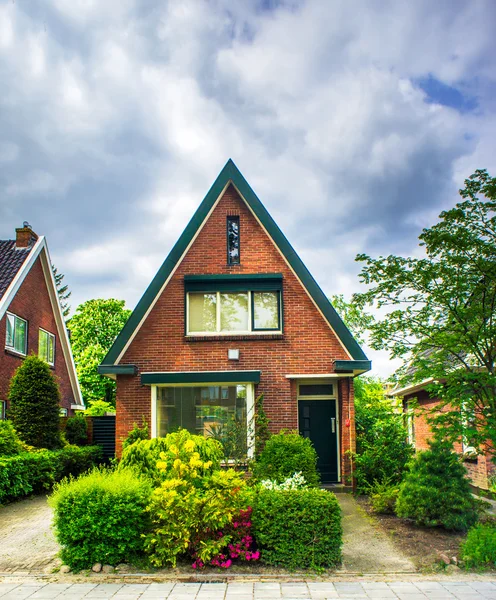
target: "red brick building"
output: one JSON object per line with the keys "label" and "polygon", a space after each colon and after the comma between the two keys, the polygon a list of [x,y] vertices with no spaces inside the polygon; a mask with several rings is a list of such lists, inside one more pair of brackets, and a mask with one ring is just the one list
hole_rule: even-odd
{"label": "red brick building", "polygon": [[84,409],[68,336],[56,288],[46,241],[43,236],[38,237],[33,231],[26,222],[23,227],[16,229],[16,240],[0,240],[0,340],[3,346],[0,356],[0,418],[5,418],[8,407],[8,390],[11,377],[27,355],[34,353],[45,359],[57,377],[61,393],[61,408],[63,414],[71,415],[76,410]]}
{"label": "red brick building", "polygon": [[[416,451],[428,450],[428,441],[433,438],[433,431],[428,418],[437,407],[441,410],[439,398],[432,397],[426,388],[433,381],[431,379],[399,389],[393,390],[392,395],[402,397],[403,411],[406,416],[407,420],[409,442],[415,447]],[[454,450],[463,457],[463,462],[473,486],[486,491],[489,487],[489,480],[496,472],[496,466],[491,459],[491,455],[486,452],[478,453],[462,440],[454,445]]]}
{"label": "red brick building", "polygon": [[296,253],[232,161],[228,161],[143,296],[99,369],[117,380],[117,448],[134,423],[140,423],[143,415],[149,423],[152,436],[161,436],[179,426],[207,435],[233,417],[247,423],[248,455],[253,449],[251,421],[256,397],[264,393],[264,407],[274,433],[284,428],[297,429],[313,441],[318,453],[322,480],[330,482],[345,481],[350,472],[347,450],[355,448],[353,377],[370,369],[370,363]]}

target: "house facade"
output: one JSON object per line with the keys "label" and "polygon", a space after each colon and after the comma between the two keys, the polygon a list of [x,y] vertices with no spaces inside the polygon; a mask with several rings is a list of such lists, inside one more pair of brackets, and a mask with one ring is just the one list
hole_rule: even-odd
{"label": "house facade", "polygon": [[85,409],[79,386],[67,332],[57,292],[46,241],[44,237],[37,236],[26,222],[23,227],[16,229],[16,240],[0,240],[0,342],[2,346],[0,354],[0,418],[8,417],[8,393],[11,377],[27,355],[35,353],[46,361],[57,378],[61,394],[61,414],[70,415],[77,410]]}
{"label": "house facade", "polygon": [[[433,438],[434,432],[432,426],[429,422],[429,417],[438,410],[443,411],[441,400],[430,394],[427,387],[434,381],[431,379],[394,390],[391,395],[402,398],[403,408],[407,425],[409,442],[414,446],[416,451],[421,451],[429,448],[429,440]],[[473,486],[482,490],[488,490],[490,486],[490,480],[496,473],[496,465],[492,462],[490,453],[484,452],[478,453],[465,440],[461,440],[454,444],[454,451],[461,456],[469,478]]]}
{"label": "house facade", "polygon": [[264,407],[273,433],[285,429],[298,430],[313,441],[319,456],[319,468],[324,482],[345,482],[352,472],[347,451],[355,448],[353,377],[370,369],[370,363],[328,300],[233,162],[229,160],[140,301],[100,367],[99,372],[117,379],[116,445],[119,454],[122,440],[133,426],[146,417],[152,436],[162,436],[179,426],[206,436],[233,417],[246,423],[248,454],[253,452],[253,419],[255,399],[264,394]]}

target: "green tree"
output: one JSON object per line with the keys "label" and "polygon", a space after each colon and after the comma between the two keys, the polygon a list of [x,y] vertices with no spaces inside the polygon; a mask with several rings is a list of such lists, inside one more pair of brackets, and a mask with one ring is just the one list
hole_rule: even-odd
{"label": "green tree", "polygon": [[59,300],[64,318],[67,318],[70,312],[70,306],[68,300],[72,293],[68,288],[68,284],[63,284],[64,274],[58,272],[57,268],[52,264],[52,268]]}
{"label": "green tree", "polygon": [[330,301],[334,308],[359,344],[363,344],[367,333],[374,321],[374,317],[363,310],[363,306],[359,305],[353,298],[351,301],[346,301],[343,294],[340,294],[331,296]]}
{"label": "green tree", "polygon": [[79,380],[84,399],[90,405],[96,401],[103,400],[115,406],[115,382],[110,379],[98,374],[97,367],[102,361],[130,315],[131,311],[125,308],[125,301],[113,299],[93,299],[80,305],[68,323],[68,327],[71,332],[71,342]]}
{"label": "green tree", "polygon": [[496,258],[496,179],[490,177],[485,170],[478,170],[468,179],[460,193],[462,200],[454,207],[441,213],[438,223],[422,231],[419,239],[425,255],[421,257],[402,257],[392,255],[375,259],[363,254],[356,259],[364,264],[360,279],[370,287],[366,292],[353,296],[359,306],[374,305],[385,309],[385,315],[371,324],[371,346],[375,349],[388,349],[392,357],[402,357],[416,368],[412,378],[403,368],[398,375],[401,384],[428,380],[431,394],[442,399],[445,411],[437,419],[444,432],[453,439],[465,434],[473,444],[482,445],[489,439],[496,448]]}
{"label": "green tree", "polygon": [[10,382],[9,395],[10,406],[9,416],[20,438],[26,443],[35,447],[53,449],[61,446],[60,428],[60,393],[58,385],[47,363],[33,354],[27,357],[15,372]]}

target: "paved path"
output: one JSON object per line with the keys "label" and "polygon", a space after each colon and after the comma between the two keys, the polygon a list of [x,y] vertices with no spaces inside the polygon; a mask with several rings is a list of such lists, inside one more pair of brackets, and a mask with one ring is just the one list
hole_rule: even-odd
{"label": "paved path", "polygon": [[76,584],[62,583],[36,584],[0,583],[0,600],[51,600],[56,598],[60,600],[102,600],[111,598],[117,600],[268,600],[276,599],[287,600],[320,600],[342,598],[421,600],[430,599],[480,600],[489,599],[496,599],[496,582],[482,581],[453,582],[423,581],[414,582],[354,582],[265,583],[177,583],[127,584],[98,584],[88,583]]}
{"label": "paved path", "polygon": [[343,562],[340,573],[390,573],[412,573],[416,571],[415,565],[395,547],[386,534],[373,525],[370,519],[358,505],[351,494],[339,493],[337,497],[343,512]]}
{"label": "paved path", "polygon": [[45,496],[35,496],[0,508],[0,573],[28,572],[49,573],[61,562],[55,557],[59,549],[50,526],[52,518],[52,512],[47,503]]}

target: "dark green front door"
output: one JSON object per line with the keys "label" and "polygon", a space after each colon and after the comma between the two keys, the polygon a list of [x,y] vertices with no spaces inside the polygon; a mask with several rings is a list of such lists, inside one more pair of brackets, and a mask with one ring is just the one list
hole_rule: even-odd
{"label": "dark green front door", "polygon": [[299,428],[300,434],[304,437],[310,438],[314,446],[318,456],[317,466],[321,476],[322,483],[333,483],[338,481],[337,425],[336,412],[336,400],[299,400]]}

